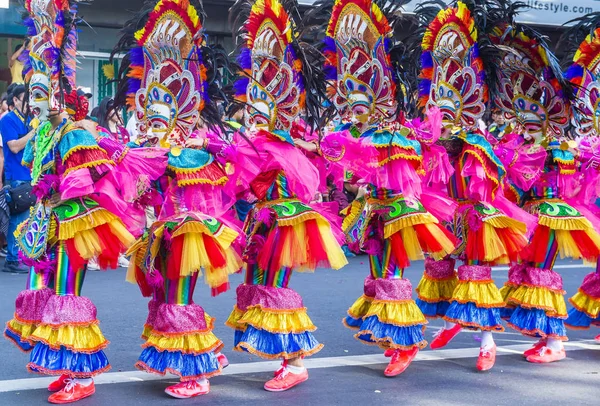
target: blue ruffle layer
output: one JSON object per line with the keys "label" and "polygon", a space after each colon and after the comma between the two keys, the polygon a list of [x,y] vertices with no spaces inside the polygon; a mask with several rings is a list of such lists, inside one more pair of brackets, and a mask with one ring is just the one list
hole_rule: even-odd
{"label": "blue ruffle layer", "polygon": [[109,368],[109,363],[105,353],[101,350],[92,354],[78,353],[62,347],[58,351],[54,350],[44,343],[38,342],[31,353],[30,360],[28,367],[31,371],[46,374],[62,374],[70,372],[78,377],[94,376],[99,373],[103,372]]}
{"label": "blue ruffle layer", "polygon": [[509,320],[514,312],[515,308],[513,307],[505,307],[501,309],[500,310],[500,315],[503,320]]}
{"label": "blue ruffle layer", "polygon": [[452,321],[458,321],[463,327],[470,328],[478,328],[486,330],[503,330],[501,323],[500,308],[492,308],[478,307],[474,302],[469,302],[465,304],[457,302],[451,302],[445,316]]}
{"label": "blue ruffle layer", "polygon": [[450,305],[450,302],[446,301],[442,301],[435,303],[429,303],[418,298],[414,300],[421,311],[426,317],[431,318],[441,317],[445,316]]}
{"label": "blue ruffle layer", "polygon": [[21,337],[10,330],[9,329],[5,329],[4,333],[6,338],[7,338],[16,345],[23,351],[27,352],[32,350],[34,348],[33,347],[30,343],[21,341]]}
{"label": "blue ruffle layer", "polygon": [[234,347],[239,350],[248,351],[247,346],[259,354],[274,355],[285,353],[290,354],[300,352],[312,353],[319,348],[320,344],[311,332],[279,334],[257,329],[255,327],[248,325],[245,331],[236,331],[235,338]]}
{"label": "blue ruffle layer", "polygon": [[362,323],[359,331],[355,336],[360,340],[367,343],[376,343],[387,342],[397,346],[408,347],[412,347],[425,341],[422,324],[418,324],[411,326],[397,326],[381,322],[376,315],[366,318]]}
{"label": "blue ruffle layer", "polygon": [[214,352],[206,353],[197,355],[178,352],[160,351],[153,347],[147,347],[142,352],[136,365],[148,372],[163,374],[170,373],[175,374],[183,378],[198,378],[204,375],[211,375],[220,370],[220,365]]}
{"label": "blue ruffle layer", "polygon": [[585,313],[578,310],[574,308],[571,308],[568,313],[568,318],[565,323],[567,327],[571,327],[579,329],[585,329],[589,328],[592,324],[596,325],[600,325],[600,315],[594,319],[589,316]]}
{"label": "blue ruffle layer", "polygon": [[344,318],[345,324],[349,327],[359,329],[362,324],[363,320],[361,319],[356,319],[350,316],[346,316],[345,320]]}
{"label": "blue ruffle layer", "polygon": [[524,334],[539,337],[553,336],[566,337],[566,330],[564,320],[559,318],[549,317],[543,309],[530,309],[518,306],[514,311],[508,323],[510,327]]}

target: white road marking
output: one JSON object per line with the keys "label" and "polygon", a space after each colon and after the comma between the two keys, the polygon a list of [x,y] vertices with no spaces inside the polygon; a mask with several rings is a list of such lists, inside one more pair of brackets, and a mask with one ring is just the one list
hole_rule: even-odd
{"label": "white road marking", "polygon": [[[582,263],[580,264],[568,264],[556,265],[552,268],[555,269],[572,269],[589,268],[593,268],[597,265],[595,264],[586,264]],[[497,266],[492,268],[493,271],[505,271],[509,270],[510,267],[506,266]]]}
{"label": "white road marking", "polygon": [[[308,369],[328,368],[354,366],[364,366],[387,363],[389,359],[380,354],[367,355],[315,358],[305,360],[305,364]],[[96,385],[175,379],[158,375],[149,374],[139,371],[127,371],[125,372],[112,372],[103,374],[95,378]],[[415,361],[433,361],[477,357],[479,352],[477,346],[469,348],[439,350],[435,351],[428,350],[419,352]],[[44,377],[42,378],[31,378],[0,381],[0,393],[44,389],[56,378],[52,377]],[[280,366],[280,361],[267,361],[236,364],[231,365],[223,371],[223,375],[234,375],[255,373],[272,372]],[[589,350],[600,351],[600,345],[593,340],[582,340],[584,341],[565,342],[568,351]],[[526,344],[498,346],[498,355],[520,354],[525,350],[531,348],[532,341]]]}

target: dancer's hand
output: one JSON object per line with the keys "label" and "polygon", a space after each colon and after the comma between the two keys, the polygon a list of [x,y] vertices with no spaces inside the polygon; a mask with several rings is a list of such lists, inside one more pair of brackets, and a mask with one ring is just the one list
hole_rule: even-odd
{"label": "dancer's hand", "polygon": [[61,203],[61,198],[59,193],[54,193],[50,198],[48,201],[48,205],[52,208],[56,207],[57,206]]}
{"label": "dancer's hand", "polygon": [[198,148],[202,149],[207,147],[205,146],[208,146],[208,141],[210,141],[206,138],[191,138],[186,140],[185,146],[189,148]]}
{"label": "dancer's hand", "polygon": [[94,121],[85,119],[75,122],[74,125],[75,127],[89,132],[93,135],[95,139],[98,139],[100,136],[97,130],[97,125]]}

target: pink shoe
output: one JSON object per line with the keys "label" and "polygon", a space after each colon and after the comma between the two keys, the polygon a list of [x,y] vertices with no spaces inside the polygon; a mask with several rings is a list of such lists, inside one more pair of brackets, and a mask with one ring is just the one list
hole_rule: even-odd
{"label": "pink shoe", "polygon": [[48,401],[50,403],[57,404],[61,404],[72,403],[80,400],[90,396],[95,393],[95,386],[93,382],[86,386],[82,384],[75,379],[68,379],[68,377],[65,381],[65,386],[59,391],[49,396]]}
{"label": "pink shoe", "polygon": [[558,361],[566,358],[566,354],[564,348],[559,351],[553,350],[550,348],[545,346],[539,349],[538,353],[531,355],[527,357],[527,361],[533,363],[549,363]]}
{"label": "pink shoe", "polygon": [[308,372],[305,367],[302,373],[297,374],[291,373],[286,367],[283,372],[282,372],[274,378],[265,383],[264,389],[271,392],[279,392],[288,390],[301,383],[306,381],[308,378]]}
{"label": "pink shoe", "polygon": [[224,354],[220,353],[217,355],[217,359],[220,365],[223,369],[229,366],[229,362],[227,358]]}
{"label": "pink shoe", "polygon": [[547,342],[546,339],[541,338],[540,340],[533,345],[533,347],[527,350],[522,355],[526,358],[537,353],[541,348],[545,346]]}
{"label": "pink shoe", "polygon": [[430,345],[431,350],[441,348],[447,345],[455,336],[459,334],[462,328],[459,324],[457,324],[450,329],[442,329],[438,331]]}
{"label": "pink shoe", "polygon": [[274,372],[273,376],[276,377],[280,375],[285,369],[288,363],[288,361],[287,359],[283,359],[281,365],[279,369]]}
{"label": "pink shoe", "polygon": [[600,334],[598,335],[593,339],[598,343],[600,343]]}
{"label": "pink shoe", "polygon": [[208,394],[210,390],[210,385],[208,381],[205,383],[201,384],[194,380],[185,381],[169,387],[165,389],[165,393],[175,398],[181,399],[185,399],[195,397],[201,395]]}
{"label": "pink shoe", "polygon": [[481,348],[480,351],[476,366],[479,371],[485,371],[489,370],[494,366],[496,357],[496,346],[495,344],[490,348]]}
{"label": "pink shoe", "polygon": [[410,350],[396,350],[384,372],[384,375],[388,377],[393,377],[399,375],[405,371],[417,355],[419,348],[415,346],[415,347]]}
{"label": "pink shoe", "polygon": [[48,387],[48,391],[53,392],[57,392],[63,389],[66,385],[68,380],[70,379],[68,375],[61,375],[58,379],[50,383]]}

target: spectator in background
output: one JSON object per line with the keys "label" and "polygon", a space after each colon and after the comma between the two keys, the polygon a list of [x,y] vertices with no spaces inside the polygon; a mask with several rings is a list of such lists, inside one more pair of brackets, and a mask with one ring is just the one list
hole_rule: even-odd
{"label": "spectator in background", "polygon": [[8,99],[8,93],[3,93],[0,100],[0,119],[6,114],[9,112]]}
{"label": "spectator in background", "polygon": [[9,66],[11,73],[11,83],[23,83],[23,75],[22,77],[23,63],[19,59],[20,56],[29,44],[26,41],[26,43],[18,45],[15,47],[14,51],[9,60]]}
{"label": "spectator in background", "polygon": [[130,142],[130,135],[125,127],[119,111],[114,108],[114,99],[107,97],[103,99],[98,107],[97,116],[97,121],[99,126],[107,130],[107,133],[111,135],[118,143],[126,144]]}
{"label": "spectator in background", "polygon": [[[2,134],[4,161],[4,166],[6,183],[14,188],[24,183],[31,182],[30,170],[22,164],[23,152],[27,144],[33,136],[36,130],[29,130],[29,120],[25,114],[27,107],[27,100],[25,100],[25,85],[19,85],[12,88],[11,101],[13,109],[0,120],[0,134]],[[19,264],[18,247],[15,240],[14,233],[18,225],[27,219],[29,213],[27,211],[17,214],[11,214],[7,236],[7,256],[3,272],[20,273],[27,273],[29,270]]]}
{"label": "spectator in background", "polygon": [[505,134],[508,127],[508,123],[507,123],[501,110],[494,108],[491,113],[492,122],[490,126],[488,127],[488,131],[498,140],[502,138]]}

